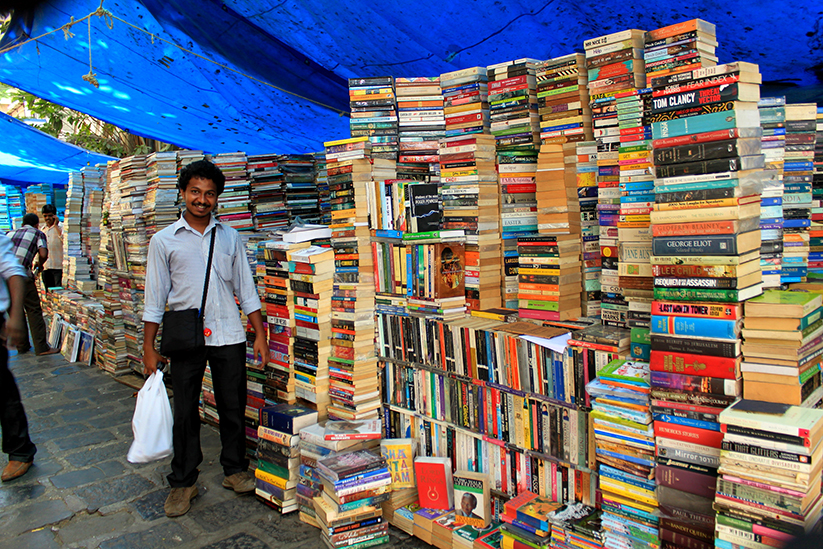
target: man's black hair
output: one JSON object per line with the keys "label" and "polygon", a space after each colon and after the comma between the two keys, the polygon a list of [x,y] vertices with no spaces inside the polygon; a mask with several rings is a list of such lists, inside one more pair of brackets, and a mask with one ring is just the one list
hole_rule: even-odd
{"label": "man's black hair", "polygon": [[225,182],[225,177],[219,168],[212,163],[206,160],[201,160],[189,164],[181,170],[178,181],[178,187],[181,192],[185,191],[190,180],[194,177],[199,178],[208,179],[214,182],[218,195],[223,193]]}
{"label": "man's black hair", "polygon": [[57,211],[56,207],[52,204],[47,204],[42,207],[41,212],[43,214],[52,214],[56,215]]}
{"label": "man's black hair", "polygon": [[33,213],[29,213],[24,216],[22,221],[23,225],[28,225],[37,228],[39,225],[39,217]]}

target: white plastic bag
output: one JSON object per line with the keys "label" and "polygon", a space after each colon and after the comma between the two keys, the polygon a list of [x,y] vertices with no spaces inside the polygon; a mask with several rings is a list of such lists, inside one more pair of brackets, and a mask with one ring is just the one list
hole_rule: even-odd
{"label": "white plastic bag", "polygon": [[163,379],[163,373],[157,369],[146,381],[142,389],[138,392],[136,405],[132,423],[134,439],[127,456],[128,461],[132,463],[145,463],[165,458],[173,453],[172,435],[173,419],[172,412]]}

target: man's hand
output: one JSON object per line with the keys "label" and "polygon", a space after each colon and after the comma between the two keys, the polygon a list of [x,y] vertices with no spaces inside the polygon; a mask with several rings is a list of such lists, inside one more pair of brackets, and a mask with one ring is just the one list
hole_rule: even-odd
{"label": "man's hand", "polygon": [[264,367],[269,361],[269,352],[268,343],[266,337],[258,334],[255,338],[253,346],[253,358],[256,360],[260,360]]}
{"label": "man's hand", "polygon": [[168,359],[159,354],[154,347],[146,348],[144,347],[143,359],[144,369],[144,375],[148,376],[154,373],[158,367],[158,363],[162,363],[164,364],[168,363]]}
{"label": "man's hand", "polygon": [[18,319],[10,318],[5,326],[6,346],[10,349],[15,349],[20,343],[24,343],[27,336],[25,322]]}

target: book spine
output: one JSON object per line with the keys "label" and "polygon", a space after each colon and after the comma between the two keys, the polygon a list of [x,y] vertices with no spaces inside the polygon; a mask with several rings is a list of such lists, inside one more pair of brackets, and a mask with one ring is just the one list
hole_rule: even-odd
{"label": "book spine", "polygon": [[727,111],[704,114],[692,117],[661,121],[652,123],[652,135],[655,140],[716,131],[721,130],[729,130],[737,127],[738,121],[736,111]]}
{"label": "book spine", "polygon": [[689,288],[654,288],[654,298],[658,300],[708,301],[736,303],[740,301],[737,290],[725,289]]}
{"label": "book spine", "polygon": [[739,332],[739,321],[672,316],[651,315],[651,334],[661,334],[728,339],[737,339]]}
{"label": "book spine", "polygon": [[721,255],[734,255],[738,253],[737,239],[735,235],[728,236],[722,235],[702,235],[698,237],[654,237],[652,241],[652,254],[657,256],[680,255],[704,256]]}
{"label": "book spine", "polygon": [[667,351],[652,351],[650,358],[650,370],[655,371],[731,379],[739,379],[739,360],[735,358],[716,357]]}
{"label": "book spine", "polygon": [[651,371],[651,384],[656,387],[672,389],[682,391],[696,391],[719,395],[732,396],[739,396],[741,389],[741,379],[729,379],[708,377],[700,375],[689,375],[666,372]]}

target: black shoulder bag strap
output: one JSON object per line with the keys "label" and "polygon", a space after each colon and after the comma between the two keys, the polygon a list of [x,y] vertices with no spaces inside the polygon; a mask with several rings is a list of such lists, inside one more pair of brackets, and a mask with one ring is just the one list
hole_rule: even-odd
{"label": "black shoulder bag strap", "polygon": [[209,252],[206,270],[205,282],[199,315],[201,322],[204,321],[204,314],[206,303],[210,277],[215,241],[218,226],[216,223],[212,229]]}

